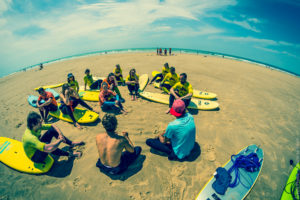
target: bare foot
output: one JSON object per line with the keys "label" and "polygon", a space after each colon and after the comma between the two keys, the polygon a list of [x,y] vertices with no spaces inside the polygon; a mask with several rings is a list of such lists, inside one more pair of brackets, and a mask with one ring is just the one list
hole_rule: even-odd
{"label": "bare foot", "polygon": [[76,128],[81,129],[81,126],[76,122],[74,125]]}
{"label": "bare foot", "polygon": [[131,99],[133,102],[134,100],[134,96],[132,94]]}
{"label": "bare foot", "polygon": [[70,157],[74,157],[81,158],[82,154],[82,152],[78,151],[74,151],[76,152],[71,152],[69,156]]}
{"label": "bare foot", "polygon": [[135,100],[137,100],[137,98],[139,97],[135,96]]}
{"label": "bare foot", "polygon": [[169,114],[170,113],[170,109],[169,109],[164,113]]}

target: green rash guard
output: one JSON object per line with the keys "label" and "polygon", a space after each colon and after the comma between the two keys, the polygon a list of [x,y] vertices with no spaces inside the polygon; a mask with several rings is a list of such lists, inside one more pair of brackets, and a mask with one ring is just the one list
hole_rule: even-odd
{"label": "green rash guard", "polygon": [[47,130],[51,128],[51,124],[43,124],[41,128],[36,132],[27,128],[25,131],[25,132],[22,139],[24,150],[27,156],[30,160],[35,153],[37,151],[35,150],[44,151],[45,143],[41,142],[38,138],[39,138],[41,134],[41,130]]}
{"label": "green rash guard", "polygon": [[94,82],[91,73],[90,75],[86,75],[84,78],[84,83],[88,85],[90,87],[93,83]]}
{"label": "green rash guard", "polygon": [[76,81],[71,81],[68,83],[71,88],[72,88],[77,92],[79,88],[79,85],[77,81],[75,80]]}

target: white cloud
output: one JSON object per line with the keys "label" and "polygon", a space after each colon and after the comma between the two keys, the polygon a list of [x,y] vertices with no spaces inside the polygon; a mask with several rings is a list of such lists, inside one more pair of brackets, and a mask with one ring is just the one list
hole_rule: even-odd
{"label": "white cloud", "polygon": [[[232,20],[227,19],[222,16],[218,15],[219,16],[215,15],[214,17],[216,17],[222,21],[240,26],[246,29],[256,32],[262,32],[259,30],[254,26],[250,24],[251,22],[256,23],[260,23],[260,21],[258,19],[254,18],[249,18],[242,21]],[[245,16],[244,16],[242,17],[247,17]]]}
{"label": "white cloud", "polygon": [[209,35],[223,32],[223,30],[218,28],[206,25],[207,26],[202,26],[195,29],[189,28],[182,28],[175,31],[177,36],[194,36],[205,35]]}

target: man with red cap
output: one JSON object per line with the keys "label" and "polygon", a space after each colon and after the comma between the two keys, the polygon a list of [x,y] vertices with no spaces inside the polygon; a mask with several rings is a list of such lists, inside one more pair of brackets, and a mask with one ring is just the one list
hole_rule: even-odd
{"label": "man with red cap", "polygon": [[177,159],[181,160],[188,156],[191,152],[194,146],[195,142],[195,136],[196,132],[194,120],[193,116],[189,113],[186,113],[185,110],[186,107],[184,101],[180,99],[174,100],[174,102],[169,112],[177,118],[168,124],[166,131],[158,135],[158,137],[153,139],[147,139],[146,144],[154,149],[164,152],[168,154],[168,159],[171,160]]}

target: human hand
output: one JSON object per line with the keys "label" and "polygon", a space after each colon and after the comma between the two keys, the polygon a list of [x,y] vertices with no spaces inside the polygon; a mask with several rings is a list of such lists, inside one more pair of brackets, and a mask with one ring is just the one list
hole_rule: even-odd
{"label": "human hand", "polygon": [[122,132],[122,133],[124,137],[128,137],[128,132]]}

